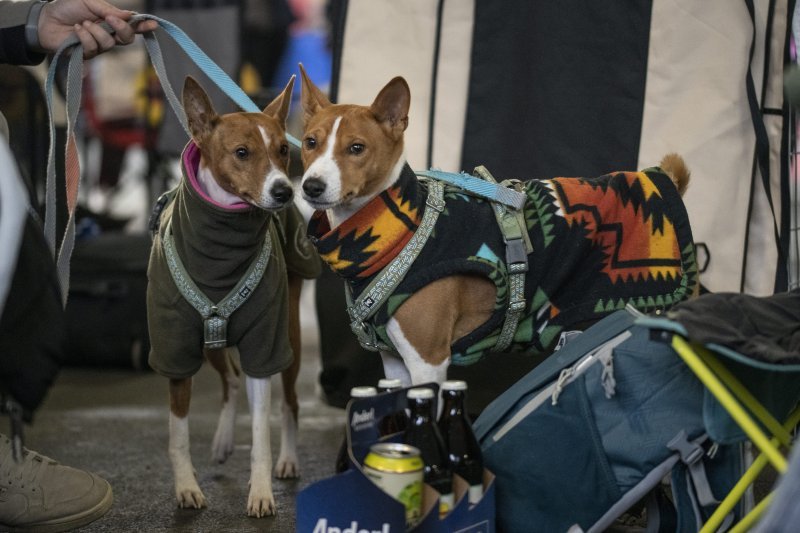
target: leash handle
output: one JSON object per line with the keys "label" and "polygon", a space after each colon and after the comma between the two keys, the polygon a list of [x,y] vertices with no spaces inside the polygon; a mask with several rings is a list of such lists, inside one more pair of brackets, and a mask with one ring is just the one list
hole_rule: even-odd
{"label": "leash handle", "polygon": [[[49,248],[55,259],[62,295],[62,303],[66,305],[69,287],[70,261],[75,239],[75,213],[80,182],[80,166],[74,129],[81,101],[83,61],[83,48],[77,35],[73,34],[63,42],[52,58],[45,84],[45,95],[48,109],[50,145],[49,149],[46,176],[44,233]],[[66,86],[67,136],[65,159],[68,221],[64,234],[58,246],[56,240],[56,222],[55,129],[53,111],[53,89],[58,62],[65,55],[69,55]],[[148,14],[137,14],[131,18],[130,23],[134,24],[143,20],[154,20],[184,51],[195,64],[229,97],[245,112],[262,112],[259,108],[235,82],[182,30],[170,21]],[[153,30],[142,34],[149,55],[166,97],[187,135],[191,137],[185,112],[168,79],[160,45]],[[287,133],[288,142],[298,148],[302,145],[299,140]],[[115,31],[104,21],[101,26],[110,33]]]}

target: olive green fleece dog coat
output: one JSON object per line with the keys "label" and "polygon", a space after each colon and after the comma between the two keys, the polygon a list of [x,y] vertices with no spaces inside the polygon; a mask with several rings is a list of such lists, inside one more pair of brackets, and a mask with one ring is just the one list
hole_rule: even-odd
{"label": "olive green fleece dog coat", "polygon": [[267,377],[288,367],[293,357],[288,338],[288,294],[286,269],[306,279],[319,276],[322,262],[305,236],[305,223],[293,204],[276,214],[242,203],[231,206],[218,205],[201,192],[195,176],[201,153],[192,141],[185,149],[182,158],[183,177],[174,198],[162,212],[158,232],[154,237],[148,270],[147,310],[151,347],[148,364],[157,372],[169,378],[181,379],[194,375],[203,363],[204,319],[183,296],[171,276],[164,249],[165,232],[171,226],[175,250],[193,282],[213,302],[219,302],[233,289],[261,252],[265,238],[269,235],[272,243],[267,265],[262,278],[248,298],[227,320],[227,346],[238,346],[243,373],[253,377]]}

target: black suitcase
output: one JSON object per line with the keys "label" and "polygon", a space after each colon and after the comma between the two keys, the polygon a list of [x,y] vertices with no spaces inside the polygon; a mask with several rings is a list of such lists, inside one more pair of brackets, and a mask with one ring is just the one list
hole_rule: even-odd
{"label": "black suitcase", "polygon": [[71,262],[70,286],[66,309],[67,321],[67,343],[66,364],[80,366],[112,366],[133,368],[139,370],[148,369],[147,360],[149,349],[146,309],[147,268],[152,240],[149,234],[127,234],[120,232],[105,232],[95,236],[79,239],[76,243]]}

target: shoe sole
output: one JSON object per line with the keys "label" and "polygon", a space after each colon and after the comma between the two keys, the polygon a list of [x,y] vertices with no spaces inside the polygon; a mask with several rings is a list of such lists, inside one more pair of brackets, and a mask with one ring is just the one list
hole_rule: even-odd
{"label": "shoe sole", "polygon": [[61,518],[54,520],[23,526],[8,526],[0,523],[0,530],[13,533],[24,532],[49,533],[58,533],[82,527],[100,518],[106,514],[113,504],[113,490],[109,484],[108,489],[103,499],[93,507],[79,514]]}

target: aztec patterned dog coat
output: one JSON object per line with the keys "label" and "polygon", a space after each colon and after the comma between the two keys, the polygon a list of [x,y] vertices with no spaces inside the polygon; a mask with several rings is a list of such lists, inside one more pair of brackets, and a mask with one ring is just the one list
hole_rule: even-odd
{"label": "aztec patterned dog coat", "polygon": [[[524,278],[524,309],[506,349],[536,354],[551,352],[561,332],[582,328],[629,304],[647,313],[664,309],[691,296],[698,280],[693,240],[685,207],[671,179],[655,166],[639,172],[616,172],[596,178],[558,178],[522,183],[525,200],[522,215],[532,249]],[[506,262],[506,245],[491,202],[447,185],[444,195],[445,205],[425,245],[393,293],[382,301],[369,326],[379,341],[392,347],[384,329],[391,316],[410,295],[434,280],[454,274],[482,275],[494,282],[497,291],[494,310],[489,320],[451,345],[453,364],[471,364],[496,347],[510,300],[509,273]],[[406,166],[396,184],[370,201],[353,216],[331,231],[325,212],[316,212],[309,223],[309,236],[328,265],[346,281],[355,298],[364,291],[372,279],[390,264],[421,224],[430,186]]]}

